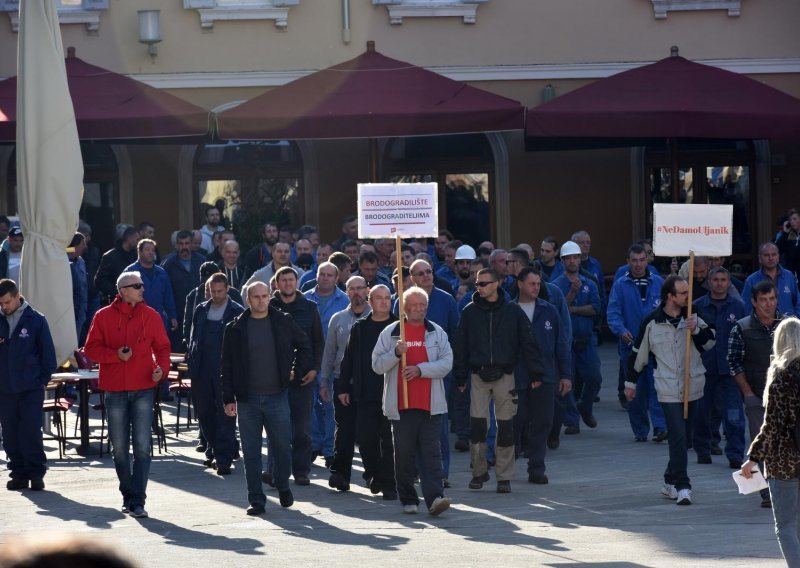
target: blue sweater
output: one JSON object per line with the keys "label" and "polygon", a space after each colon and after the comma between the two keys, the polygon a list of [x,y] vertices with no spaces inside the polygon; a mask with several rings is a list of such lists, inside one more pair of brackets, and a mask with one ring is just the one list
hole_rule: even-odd
{"label": "blue sweater", "polygon": [[164,321],[166,329],[169,329],[169,320],[177,318],[176,304],[173,295],[172,286],[168,275],[165,269],[157,265],[153,266],[152,279],[147,273],[143,267],[137,262],[126,267],[125,271],[138,271],[141,275],[142,281],[144,285],[144,299],[147,305],[159,313]]}
{"label": "blue sweater", "polygon": [[[595,310],[596,315],[601,313],[601,302],[597,285],[590,279],[584,276],[579,275],[581,286],[571,305],[577,307],[591,305]],[[595,316],[570,315],[572,326],[572,338],[582,340],[591,336],[593,332],[594,322]],[[571,280],[564,274],[554,280],[552,284],[557,287],[563,294],[566,297],[572,287]]]}
{"label": "blue sweater", "polygon": [[[538,346],[542,356],[541,362],[544,370],[543,382],[553,384],[557,383],[561,378],[572,378],[571,351],[571,341],[565,331],[555,306],[545,300],[537,299],[531,324],[531,332]],[[530,378],[521,362],[515,369],[515,384],[518,389],[527,389],[530,385]]]}
{"label": "blue sweater", "polygon": [[0,392],[21,393],[27,391],[41,389],[48,383],[52,374],[57,368],[55,350],[48,324],[44,316],[25,303],[18,310],[23,310],[15,329],[11,331],[7,318],[0,316],[0,374]]}
{"label": "blue sweater", "polygon": [[701,353],[703,364],[708,374],[723,375],[729,375],[730,370],[727,360],[729,337],[732,328],[736,325],[737,321],[745,317],[748,313],[743,302],[737,298],[727,295],[724,306],[720,309],[713,303],[709,293],[693,303],[698,316],[716,331],[716,343],[714,348]]}
{"label": "blue sweater", "polygon": [[625,274],[613,284],[609,298],[607,313],[607,319],[609,327],[614,334],[618,337],[628,331],[635,338],[638,333],[641,323],[646,315],[658,307],[660,303],[660,292],[663,280],[659,275],[649,274],[650,283],[647,289],[644,303],[638,288],[629,274]]}
{"label": "blue sweater", "polygon": [[[794,275],[790,272],[782,267],[778,266],[779,272],[775,284],[777,288],[778,310],[781,314],[789,315],[800,316],[800,300],[798,293],[798,284]],[[762,270],[758,270],[750,275],[746,280],[742,295],[743,301],[749,302],[752,296],[752,288],[758,283],[769,278]]]}

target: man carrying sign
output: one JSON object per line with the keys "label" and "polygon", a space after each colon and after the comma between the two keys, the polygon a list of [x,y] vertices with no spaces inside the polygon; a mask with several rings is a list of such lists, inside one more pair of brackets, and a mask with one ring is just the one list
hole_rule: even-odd
{"label": "man carrying sign", "polygon": [[[699,352],[713,348],[715,341],[714,331],[699,317],[686,318],[690,285],[684,278],[672,275],[665,280],[661,289],[661,305],[643,320],[631,354],[628,379],[625,384],[625,394],[629,401],[635,396],[637,379],[647,366],[651,353],[655,359],[654,371],[656,392],[665,416],[668,431],[669,459],[664,475],[662,494],[671,499],[677,499],[677,505],[688,505],[692,504],[690,483],[687,471],[687,449],[689,437],[693,430],[693,420],[698,399],[703,396],[705,372]],[[684,337],[687,329],[692,335],[690,346],[690,377],[688,397],[688,416],[684,419],[684,376],[687,346]]]}

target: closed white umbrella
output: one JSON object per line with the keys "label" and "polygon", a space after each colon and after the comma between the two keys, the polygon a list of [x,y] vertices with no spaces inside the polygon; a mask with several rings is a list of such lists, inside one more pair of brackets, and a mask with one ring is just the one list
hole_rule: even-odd
{"label": "closed white umbrella", "polygon": [[58,16],[53,0],[26,0],[20,3],[17,100],[17,158],[19,215],[25,238],[20,275],[20,289],[28,301],[47,318],[53,337],[58,361],[63,362],[71,356],[77,344],[72,297],[72,280],[65,250],[76,229],[82,195],[83,166],[72,101],[68,87]]}

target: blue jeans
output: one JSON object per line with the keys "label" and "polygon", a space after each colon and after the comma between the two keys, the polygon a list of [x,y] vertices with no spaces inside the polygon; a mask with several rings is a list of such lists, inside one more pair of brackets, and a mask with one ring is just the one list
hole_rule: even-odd
{"label": "blue jeans", "polygon": [[785,480],[769,479],[768,482],[772,505],[776,533],[781,551],[788,566],[793,567],[800,566],[800,523],[798,523],[798,516],[800,512],[800,480],[796,479]]}
{"label": "blue jeans", "polygon": [[[634,436],[638,439],[646,439],[650,431],[651,422],[654,433],[666,430],[665,417],[656,397],[652,367],[648,365],[636,383],[636,394],[628,406],[629,419]],[[620,343],[618,347],[621,363],[627,376],[627,367],[632,348]]]}
{"label": "blue jeans", "polygon": [[567,396],[566,414],[564,420],[564,425],[579,425],[580,419],[579,415],[581,411],[591,414],[595,398],[601,389],[602,377],[600,370],[600,361],[597,351],[597,336],[593,334],[588,344],[583,348],[578,350],[573,347],[571,351],[573,375],[575,377],[580,376],[583,383],[580,394],[580,398],[576,401],[572,390]]}
{"label": "blue jeans", "polygon": [[[288,397],[290,409],[290,418],[292,430],[292,474],[296,477],[308,477],[311,469],[311,421],[313,398],[313,387],[308,385],[303,387],[292,387],[288,389]],[[266,471],[272,472],[274,468],[274,461],[272,439],[268,438],[268,451]]]}
{"label": "blue jeans", "polygon": [[[314,383],[312,422],[312,442],[311,440],[312,451],[315,451],[326,457],[332,457],[334,454],[334,433],[335,429],[334,410],[333,400],[323,401],[319,396],[319,385],[317,380]],[[329,392],[332,399],[335,396],[330,387]]]}
{"label": "blue jeans", "polygon": [[694,433],[694,448],[698,456],[710,456],[711,446],[713,435],[712,412],[715,407],[721,417],[726,439],[725,454],[729,460],[743,460],[745,448],[745,418],[741,392],[731,375],[724,375],[706,374],[706,379],[703,398],[699,401]]}
{"label": "blue jeans", "polygon": [[691,488],[688,472],[688,459],[687,455],[689,438],[693,431],[693,423],[698,401],[696,400],[688,403],[688,418],[684,420],[683,413],[683,402],[662,402],[661,405],[667,425],[669,450],[669,460],[664,475],[664,482],[673,485],[678,490]]}
{"label": "blue jeans", "polygon": [[[146,498],[146,491],[151,461],[151,431],[153,420],[154,389],[133,391],[107,391],[105,397],[108,420],[108,429],[112,447],[112,455],[119,482],[119,490],[123,497],[123,502],[132,508],[139,505],[144,506]],[[132,435],[133,461],[131,468],[129,450]]]}
{"label": "blue jeans", "polygon": [[289,476],[292,464],[291,425],[288,396],[288,389],[277,395],[252,395],[246,400],[237,401],[237,413],[248,494],[248,502],[252,505],[263,505],[267,502],[262,486],[261,475],[263,467],[262,458],[262,432],[266,428],[267,434],[272,443],[271,448],[274,453],[273,476],[276,488],[281,492],[289,489]]}

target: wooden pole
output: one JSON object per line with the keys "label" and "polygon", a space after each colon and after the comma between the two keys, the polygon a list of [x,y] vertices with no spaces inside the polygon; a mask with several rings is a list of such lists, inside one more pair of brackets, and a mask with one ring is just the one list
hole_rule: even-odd
{"label": "wooden pole", "polygon": [[[400,340],[404,342],[406,337],[405,332],[404,308],[403,295],[403,278],[402,249],[401,251],[402,243],[401,239],[399,235],[396,236],[396,262],[398,278],[396,291],[398,296],[398,311],[400,330]],[[403,408],[407,409],[409,404],[408,399],[408,387],[407,380],[403,379],[402,372],[406,366],[406,355],[404,352],[401,357],[401,363],[399,369],[400,379],[402,379],[403,395]]]}
{"label": "wooden pole", "polygon": [[[688,411],[690,380],[691,348],[692,334],[687,326],[686,335],[685,373],[683,404],[684,402],[684,420],[688,419]],[[692,314],[693,288],[694,270],[694,251],[690,251],[689,264],[689,280],[687,314],[686,316],[687,324]]]}

